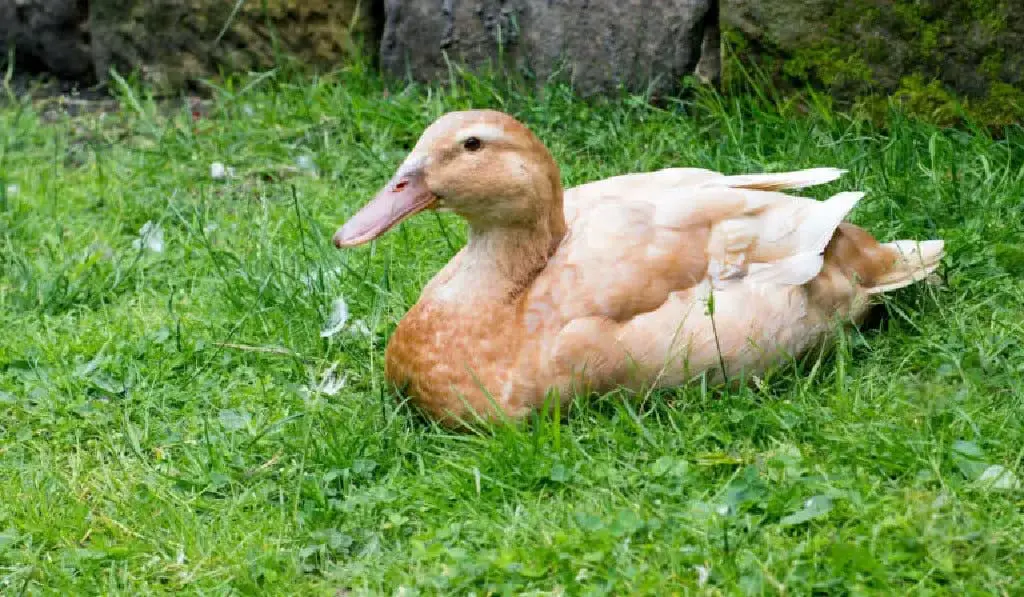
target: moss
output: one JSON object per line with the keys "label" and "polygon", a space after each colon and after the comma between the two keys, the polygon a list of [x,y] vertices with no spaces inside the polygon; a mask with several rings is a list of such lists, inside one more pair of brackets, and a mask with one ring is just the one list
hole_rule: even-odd
{"label": "moss", "polygon": [[1005,54],[1001,48],[984,57],[978,70],[987,78],[998,82],[1005,60]]}
{"label": "moss", "polygon": [[991,87],[989,94],[983,98],[969,102],[968,113],[981,122],[997,125],[1007,125],[1021,122],[1024,118],[1024,89],[1000,82],[994,82]]}
{"label": "moss", "polygon": [[[953,124],[965,118],[984,124],[999,125],[1024,120],[1024,68],[1018,47],[1024,43],[1024,9],[1006,0],[967,0],[955,3],[932,0],[893,3],[880,0],[857,0],[841,3],[824,0],[779,0],[770,11],[759,7],[754,0],[733,0],[733,11],[747,11],[735,21],[739,27],[730,29],[729,8],[725,12],[725,38],[734,55],[726,60],[727,65],[759,68],[772,83],[794,93],[809,85],[828,91],[842,106],[858,108],[873,116],[884,114],[891,99],[911,115],[940,124]],[[723,79],[736,82],[727,68]]]}
{"label": "moss", "polygon": [[900,86],[893,95],[893,99],[905,109],[908,113],[924,117],[929,120],[945,124],[953,123],[957,120],[962,110],[961,101],[937,80],[926,81],[919,73],[902,78]]}

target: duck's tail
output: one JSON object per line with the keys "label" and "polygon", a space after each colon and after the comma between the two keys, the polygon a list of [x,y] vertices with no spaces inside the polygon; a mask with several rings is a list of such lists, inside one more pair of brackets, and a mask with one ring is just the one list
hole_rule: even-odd
{"label": "duck's tail", "polygon": [[937,269],[944,254],[944,241],[940,240],[914,241],[910,240],[899,240],[880,245],[895,256],[892,265],[887,272],[873,280],[873,284],[865,288],[867,294],[877,294],[895,290],[925,279]]}
{"label": "duck's tail", "polygon": [[[944,242],[940,240],[914,241],[908,239],[881,244],[868,232],[843,220],[864,194],[847,192],[838,194],[823,202],[808,200],[772,203],[770,195],[764,195],[764,201],[775,206],[764,210],[759,217],[758,225],[772,231],[792,230],[792,234],[780,236],[768,246],[788,248],[790,256],[751,266],[751,279],[794,284],[800,284],[816,280],[823,291],[839,280],[835,275],[848,280],[830,290],[842,293],[841,287],[851,283],[863,294],[873,295],[895,290],[925,279],[937,269],[944,254]],[[707,181],[706,185],[758,191],[778,191],[803,188],[830,182],[844,174],[845,170],[834,168],[812,168],[791,172],[725,176]],[[793,222],[799,222],[798,228],[793,228]]]}
{"label": "duck's tail", "polygon": [[841,270],[868,295],[878,294],[902,288],[925,279],[937,269],[944,254],[944,240],[928,240],[924,241],[900,240],[881,244],[864,230],[846,221],[838,226],[825,252],[825,263]]}

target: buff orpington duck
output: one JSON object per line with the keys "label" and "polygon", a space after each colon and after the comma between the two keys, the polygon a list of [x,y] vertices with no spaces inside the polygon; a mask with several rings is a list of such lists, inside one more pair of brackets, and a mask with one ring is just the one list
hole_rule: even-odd
{"label": "buff orpington duck", "polygon": [[874,296],[922,280],[937,268],[943,255],[943,240],[879,242],[861,228],[843,221],[863,194],[843,191],[822,202],[780,192],[834,181],[844,170],[819,168],[784,173],[732,175],[696,168],[677,168],[618,176],[563,190],[558,166],[544,144],[522,123],[502,112],[480,110],[447,113],[427,128],[391,180],[335,233],[333,241],[339,249],[371,242],[402,221],[424,210],[449,210],[468,221],[468,242],[424,288],[418,301],[401,320],[385,348],[385,377],[430,415],[450,426],[481,419],[521,419],[553,395],[567,403],[574,396],[624,387],[637,390],[677,386],[706,374],[712,383],[757,375],[833,338],[837,321],[861,323]]}

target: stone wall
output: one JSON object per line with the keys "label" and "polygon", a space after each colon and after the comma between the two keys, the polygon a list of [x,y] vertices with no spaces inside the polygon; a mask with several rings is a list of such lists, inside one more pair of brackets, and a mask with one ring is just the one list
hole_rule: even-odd
{"label": "stone wall", "polygon": [[221,73],[270,69],[286,55],[295,63],[321,70],[333,70],[358,53],[370,56],[388,75],[430,82],[448,81],[450,61],[475,70],[496,68],[544,81],[552,78],[569,80],[582,95],[616,93],[620,90],[672,94],[688,74],[717,83],[722,74],[719,38],[720,22],[727,44],[742,63],[761,67],[775,85],[798,91],[809,85],[825,90],[839,102],[879,116],[893,97],[915,114],[943,123],[957,122],[961,106],[973,118],[988,125],[1021,121],[1024,111],[1024,0],[535,0],[0,0],[0,48],[15,47],[18,68],[51,73],[86,84],[105,79],[110,68],[137,73],[159,91],[174,91]]}
{"label": "stone wall", "polygon": [[635,92],[671,93],[699,62],[702,77],[718,80],[717,0],[367,0],[0,0],[0,46],[15,45],[18,65],[85,82],[103,81],[112,67],[123,74],[136,72],[159,92],[176,90],[221,73],[270,69],[281,55],[295,58],[298,64],[324,69],[336,68],[356,52],[368,52],[390,75],[431,82],[448,80],[448,59],[479,70],[487,66],[505,68],[544,81],[554,77],[571,81],[582,94],[614,92],[621,88]]}

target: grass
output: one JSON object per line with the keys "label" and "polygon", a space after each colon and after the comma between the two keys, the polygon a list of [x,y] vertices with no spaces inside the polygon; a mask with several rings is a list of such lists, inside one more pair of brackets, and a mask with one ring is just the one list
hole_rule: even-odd
{"label": "grass", "polygon": [[[706,96],[653,108],[637,98],[584,104],[557,86],[535,95],[469,78],[446,91],[416,87],[389,95],[380,80],[356,67],[315,81],[261,76],[220,88],[209,119],[160,112],[142,92],[124,87],[122,114],[45,122],[29,103],[14,100],[0,110],[0,498],[0,594],[783,594],[1019,594],[1024,591],[1024,492],[988,480],[1002,470],[1024,474],[1024,130],[1012,127],[997,141],[982,130],[940,130],[891,114],[885,131],[829,111]],[[628,171],[692,164],[733,173],[821,166],[848,167],[850,174],[810,195],[857,189],[869,192],[852,217],[881,238],[944,238],[949,243],[943,285],[907,288],[888,300],[884,326],[849,333],[831,356],[773,374],[762,387],[719,393],[697,385],[638,399],[619,393],[579,402],[563,424],[547,413],[524,426],[456,435],[414,416],[382,383],[381,358],[388,335],[424,284],[464,241],[464,226],[448,216],[416,218],[368,248],[339,253],[328,241],[336,226],[387,179],[424,126],[447,109],[495,106],[522,117],[551,147],[569,185]],[[319,334],[339,295],[364,326],[324,339]],[[136,241],[147,222],[163,231],[162,252]],[[323,376],[336,364],[345,386],[331,396]],[[211,179],[212,163],[234,168],[234,177]]]}

